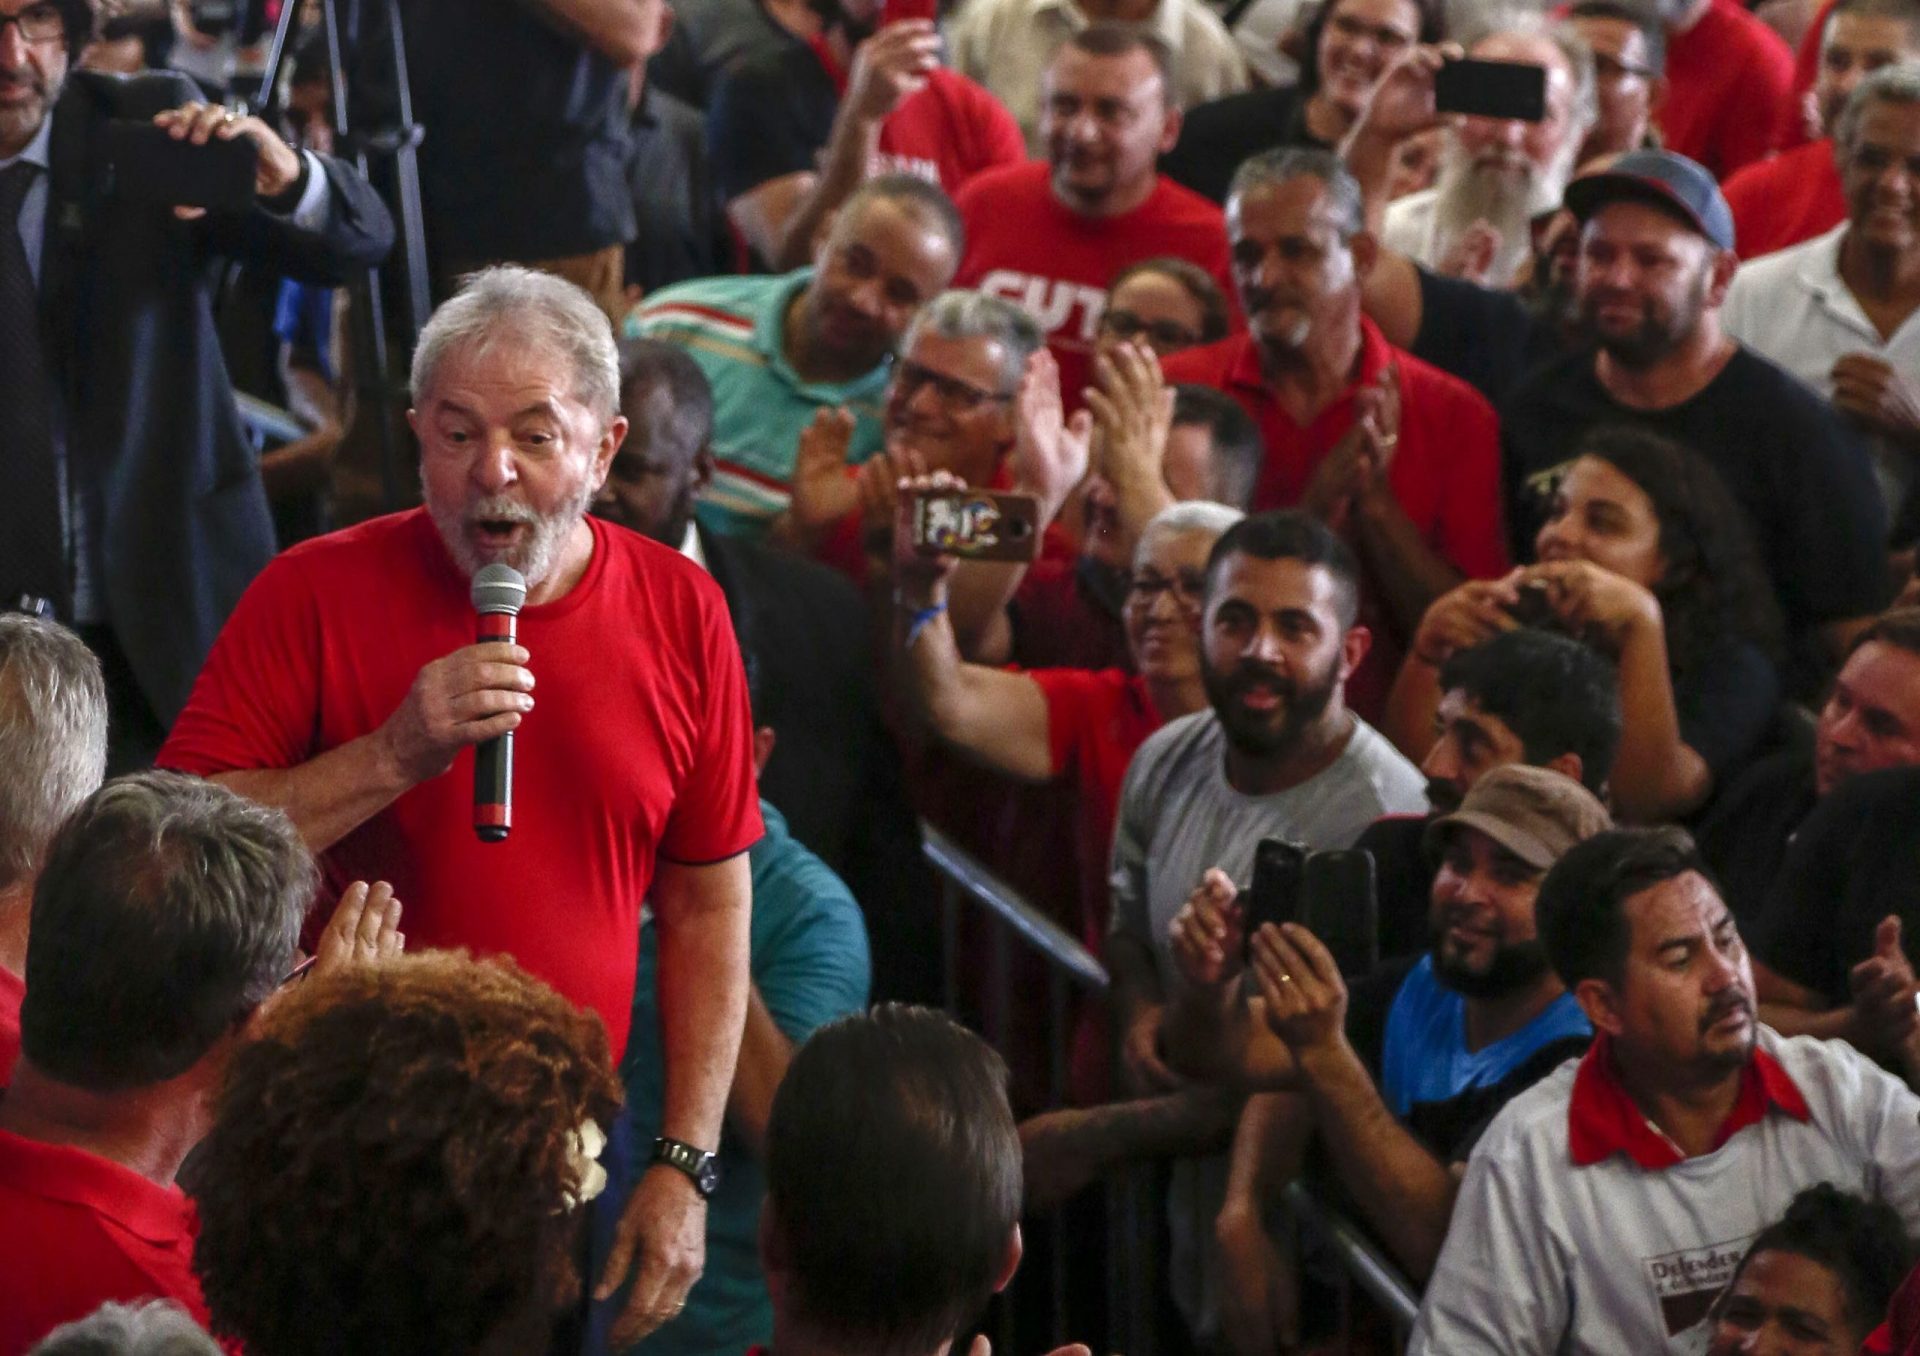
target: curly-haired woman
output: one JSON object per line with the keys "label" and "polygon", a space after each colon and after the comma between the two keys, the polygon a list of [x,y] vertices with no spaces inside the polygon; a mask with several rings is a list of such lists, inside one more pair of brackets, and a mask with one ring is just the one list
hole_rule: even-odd
{"label": "curly-haired woman", "polygon": [[610,1125],[621,1097],[602,1025],[508,961],[475,962],[460,953],[425,953],[302,983],[269,1008],[259,1037],[231,1062],[199,1169],[201,1230],[194,1257],[217,1333],[238,1340],[252,1356],[304,1356],[348,1352],[431,1352],[447,1356],[544,1350],[555,1310],[577,1296],[580,1283],[572,1258],[579,1202],[605,1180],[592,1160],[602,1125]]}

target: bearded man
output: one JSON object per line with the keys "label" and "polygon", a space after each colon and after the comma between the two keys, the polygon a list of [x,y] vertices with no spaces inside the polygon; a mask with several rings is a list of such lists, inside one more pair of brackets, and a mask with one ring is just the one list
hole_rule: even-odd
{"label": "bearded man", "polygon": [[[1127,1067],[1143,1085],[1166,1087],[1179,1081],[1163,1062],[1162,1026],[1178,975],[1168,927],[1212,866],[1245,884],[1259,840],[1277,836],[1311,849],[1346,848],[1382,813],[1421,813],[1427,804],[1421,772],[1345,705],[1345,684],[1368,650],[1370,632],[1358,625],[1359,573],[1351,552],[1322,521],[1304,512],[1273,512],[1244,519],[1221,536],[1208,558],[1200,656],[1209,709],[1170,722],[1144,743],[1128,768],[1113,849],[1113,913],[1107,953]],[[1211,1223],[1224,1196],[1225,1159],[1220,1157],[1178,1162],[1169,1202],[1173,1234],[1172,1283],[1176,1299],[1203,1342],[1219,1320],[1214,1292],[1219,1273],[1210,1256]]]}
{"label": "bearded man", "polygon": [[[407,901],[412,944],[507,954],[605,1021],[616,1060],[626,1044],[643,906],[655,917],[667,1088],[661,1136],[615,1230],[595,1298],[609,1299],[640,1260],[613,1337],[623,1347],[676,1314],[702,1266],[710,1172],[743,1028],[748,978],[749,846],[761,836],[745,680],[721,591],[704,572],[672,550],[586,514],[628,429],[619,412],[619,365],[608,322],[582,289],[547,275],[508,266],[479,272],[424,328],[411,372],[425,506],[304,543],[276,558],[249,588],[220,637],[160,760],[286,810],[333,882],[386,878]],[[515,732],[519,812],[505,841],[481,843],[472,827],[470,746]],[[475,643],[470,576],[492,562],[513,566],[528,583],[516,642]],[[608,1169],[618,1183],[625,1153],[616,1142]]]}

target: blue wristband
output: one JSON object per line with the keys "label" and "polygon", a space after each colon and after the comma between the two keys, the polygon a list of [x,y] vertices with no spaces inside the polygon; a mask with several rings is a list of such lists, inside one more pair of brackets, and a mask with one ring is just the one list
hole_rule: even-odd
{"label": "blue wristband", "polygon": [[915,612],[910,618],[904,641],[903,649],[911,649],[928,624],[947,611],[947,604],[943,601]]}

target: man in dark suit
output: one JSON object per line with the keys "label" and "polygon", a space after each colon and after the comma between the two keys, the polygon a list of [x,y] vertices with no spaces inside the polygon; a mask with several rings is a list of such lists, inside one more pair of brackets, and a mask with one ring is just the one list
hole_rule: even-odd
{"label": "man in dark suit", "polygon": [[[101,657],[108,683],[113,772],[149,762],[229,610],[274,548],[273,528],[254,460],[245,442],[211,315],[210,255],[224,254],[318,284],[336,284],[384,257],[393,236],[388,214],[365,181],[343,162],[289,148],[265,123],[200,103],[192,82],[172,73],[123,79],[67,70],[94,21],[90,0],[0,0],[0,447],[5,449],[7,492],[0,496],[0,607],[25,607],[70,621]],[[185,142],[246,139],[257,147],[256,203],[245,211],[211,211],[140,201],[117,189],[101,141],[113,119],[155,123]]]}
{"label": "man in dark suit", "polygon": [[785,815],[792,833],[844,879],[862,906],[872,944],[875,999],[938,999],[939,936],[930,872],[920,855],[919,827],[901,777],[898,753],[880,717],[866,606],[853,586],[838,571],[776,548],[707,532],[694,522],[693,504],[712,474],[712,397],[702,372],[681,348],[656,340],[629,340],[622,344],[621,407],[631,426],[593,511],[684,553],[707,569],[727,598],[737,633],[759,668],[764,721],[778,732],[777,748],[761,773],[760,793]]}

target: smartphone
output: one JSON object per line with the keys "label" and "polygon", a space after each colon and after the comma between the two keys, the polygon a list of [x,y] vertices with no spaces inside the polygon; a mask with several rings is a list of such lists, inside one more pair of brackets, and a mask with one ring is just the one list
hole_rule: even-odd
{"label": "smartphone", "polygon": [[245,211],[254,204],[258,150],[251,138],[212,139],[204,146],[173,138],[168,131],[147,121],[116,119],[108,121],[103,133],[104,153],[113,194],[119,198],[168,206],[189,206],[220,210]]}
{"label": "smartphone", "polygon": [[1462,58],[1445,62],[1434,75],[1435,109],[1442,113],[1458,113],[1493,118],[1535,122],[1543,120],[1546,110],[1546,70],[1538,64]]}
{"label": "smartphone", "polygon": [[938,21],[938,0],[883,0],[879,23],[882,28],[899,21],[912,19],[917,20]]}
{"label": "smartphone", "polygon": [[1300,922],[1329,949],[1343,976],[1350,979],[1373,971],[1379,960],[1379,913],[1375,863],[1370,853],[1362,849],[1314,852],[1307,857],[1302,869],[1299,893]]}
{"label": "smartphone", "polygon": [[1518,625],[1527,628],[1545,628],[1553,626],[1557,620],[1547,585],[1536,581],[1519,586],[1517,601],[1507,610]]}
{"label": "smartphone", "polygon": [[931,490],[915,493],[908,502],[912,544],[917,551],[930,555],[949,555],[976,560],[1030,562],[1038,557],[1041,541],[1038,501],[1031,495],[980,491]]}
{"label": "smartphone", "polygon": [[1251,882],[1243,897],[1242,921],[1245,947],[1250,948],[1252,938],[1262,925],[1296,921],[1303,865],[1307,859],[1306,850],[1298,845],[1276,838],[1265,838],[1256,845]]}

